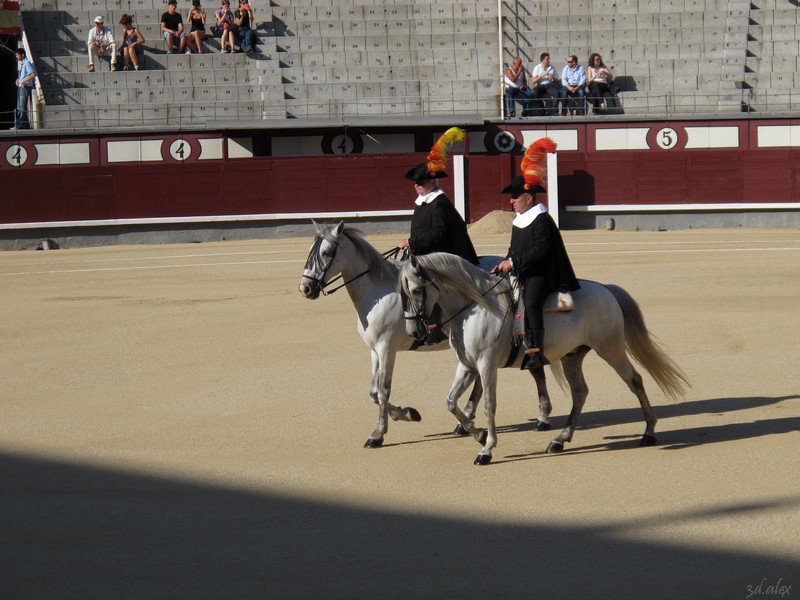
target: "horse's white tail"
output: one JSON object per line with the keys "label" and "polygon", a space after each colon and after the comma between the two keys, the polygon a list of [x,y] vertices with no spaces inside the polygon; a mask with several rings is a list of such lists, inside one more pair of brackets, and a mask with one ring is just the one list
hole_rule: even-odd
{"label": "horse's white tail", "polygon": [[618,302],[623,312],[626,347],[631,356],[650,374],[664,393],[674,399],[679,399],[685,395],[685,389],[691,386],[686,376],[678,366],[661,348],[651,337],[646,325],[641,311],[636,301],[621,287],[610,284],[606,286]]}

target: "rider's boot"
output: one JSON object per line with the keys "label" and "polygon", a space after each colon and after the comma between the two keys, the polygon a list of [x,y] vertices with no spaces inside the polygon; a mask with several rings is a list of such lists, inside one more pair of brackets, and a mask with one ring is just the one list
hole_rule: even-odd
{"label": "rider's boot", "polygon": [[532,371],[543,368],[544,365],[550,364],[542,351],[544,335],[544,329],[537,329],[526,332],[526,347],[522,364],[520,369],[527,369]]}

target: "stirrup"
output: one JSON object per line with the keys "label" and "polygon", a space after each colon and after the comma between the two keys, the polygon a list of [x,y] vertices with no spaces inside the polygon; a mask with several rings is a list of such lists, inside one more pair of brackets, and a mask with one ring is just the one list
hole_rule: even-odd
{"label": "stirrup", "polygon": [[529,348],[524,351],[524,355],[521,367],[519,368],[522,370],[531,370],[531,371],[542,368],[549,363],[544,354],[540,348]]}

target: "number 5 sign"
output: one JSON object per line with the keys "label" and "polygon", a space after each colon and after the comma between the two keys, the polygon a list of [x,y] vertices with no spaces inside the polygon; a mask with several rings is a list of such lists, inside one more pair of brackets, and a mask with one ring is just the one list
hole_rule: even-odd
{"label": "number 5 sign", "polygon": [[677,130],[670,127],[664,127],[655,133],[655,144],[660,148],[664,150],[672,150],[680,145],[682,146],[685,141],[681,139],[681,135]]}

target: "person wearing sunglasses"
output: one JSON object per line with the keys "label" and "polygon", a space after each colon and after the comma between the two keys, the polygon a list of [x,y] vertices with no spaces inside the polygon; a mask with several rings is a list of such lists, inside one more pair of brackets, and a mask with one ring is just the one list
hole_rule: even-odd
{"label": "person wearing sunglasses", "polygon": [[562,86],[560,93],[560,97],[562,109],[561,112],[562,116],[567,116],[569,109],[568,103],[570,98],[574,99],[577,98],[577,108],[574,114],[581,115],[585,115],[585,97],[586,75],[584,67],[578,64],[578,60],[576,55],[572,55],[566,59],[566,64],[562,70],[561,76]]}

